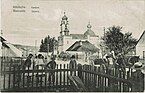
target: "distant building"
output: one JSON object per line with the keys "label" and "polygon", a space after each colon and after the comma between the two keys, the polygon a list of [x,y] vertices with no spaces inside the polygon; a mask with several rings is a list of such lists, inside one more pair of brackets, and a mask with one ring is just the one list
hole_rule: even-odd
{"label": "distant building", "polygon": [[137,44],[136,47],[136,55],[139,55],[141,59],[145,59],[145,31],[144,31],[139,39]]}
{"label": "distant building", "polygon": [[99,40],[99,36],[95,35],[96,34],[92,31],[91,27],[92,28],[91,24],[89,23],[87,26],[87,31],[83,34],[70,34],[69,27],[68,17],[64,14],[64,16],[62,18],[60,26],[61,27],[60,36],[58,38],[59,47],[58,45],[58,51],[60,54],[63,50],[64,52],[77,41],[81,41],[79,40],[83,41],[87,41],[86,40],[90,42],[92,44],[96,46],[98,46]]}
{"label": "distant building", "polygon": [[34,55],[37,54],[37,53],[39,49],[39,47],[33,46],[29,46],[16,44],[13,44],[15,47],[21,51],[22,51],[22,57],[27,57],[30,53]]}
{"label": "distant building", "polygon": [[76,59],[84,59],[84,61],[88,61],[90,56],[95,53],[97,53],[99,57],[99,49],[88,41],[76,41],[75,43],[66,50],[66,52],[72,55],[75,55],[76,57]]}

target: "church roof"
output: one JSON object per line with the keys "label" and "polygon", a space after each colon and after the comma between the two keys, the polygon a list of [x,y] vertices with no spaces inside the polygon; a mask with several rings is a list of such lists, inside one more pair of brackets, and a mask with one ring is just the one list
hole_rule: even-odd
{"label": "church roof", "polygon": [[88,35],[93,36],[91,37],[96,37],[95,33],[91,30],[92,27],[89,21],[89,24],[87,26],[87,31],[83,34],[87,36]]}
{"label": "church roof", "polygon": [[91,37],[96,37],[95,33],[91,30],[88,30],[83,34],[87,36],[88,35],[93,36]]}
{"label": "church roof", "polygon": [[69,47],[66,51],[88,51],[86,52],[90,51],[88,52],[94,52],[94,53],[100,50],[88,41],[76,41],[73,45]]}
{"label": "church roof", "polygon": [[71,39],[86,39],[87,37],[83,34],[71,34],[69,35],[73,38]]}

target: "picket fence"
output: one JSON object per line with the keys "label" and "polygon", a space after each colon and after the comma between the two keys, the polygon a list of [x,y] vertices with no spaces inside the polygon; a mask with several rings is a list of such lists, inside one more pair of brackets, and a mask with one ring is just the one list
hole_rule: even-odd
{"label": "picket fence", "polygon": [[[118,69],[113,69],[109,72],[108,72],[103,68],[87,65],[81,65],[80,63],[76,69],[69,69],[69,65],[67,64],[57,64],[56,69],[47,69],[41,68],[43,69],[36,69],[34,65],[32,69],[28,68],[27,70],[24,70],[20,68],[21,62],[24,62],[24,59],[20,59],[4,58],[2,62],[1,63],[1,73],[3,80],[3,87],[0,91],[10,91],[15,92],[13,91],[26,92],[36,92],[40,91],[47,92],[61,91],[66,92],[72,92],[76,91],[78,92],[81,90],[76,90],[76,88],[72,85],[70,80],[67,76],[76,76],[80,78],[86,88],[87,92],[134,92],[139,91],[137,92],[142,92],[144,87],[143,80],[143,74],[140,72],[133,73],[132,69],[128,68],[128,71],[124,72]],[[50,74],[51,76],[53,72],[54,76],[51,80],[49,80]]]}

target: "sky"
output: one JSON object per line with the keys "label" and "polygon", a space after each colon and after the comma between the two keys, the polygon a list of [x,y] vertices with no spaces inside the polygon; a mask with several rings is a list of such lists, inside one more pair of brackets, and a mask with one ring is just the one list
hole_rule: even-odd
{"label": "sky", "polygon": [[[1,28],[3,32],[3,36],[8,42],[17,44],[28,45],[35,45],[39,46],[41,39],[49,35],[52,37],[58,37],[60,32],[60,23],[61,19],[64,14],[62,13],[65,11],[69,21],[69,29],[70,33],[74,34],[79,33],[77,34],[82,34],[87,30],[87,26],[88,22],[90,22],[92,26],[92,30],[94,31],[96,35],[98,35],[102,36],[103,34],[103,27],[107,28],[114,25],[117,26],[121,26],[123,27],[122,31],[125,32],[132,32],[133,37],[137,39],[139,38],[142,33],[145,29],[145,1],[143,0],[2,0],[2,9],[1,11],[2,15]],[[25,12],[13,12],[13,6],[25,6]],[[39,10],[39,14],[38,12],[34,13],[31,12],[31,10]],[[33,9],[30,7],[34,7],[35,6],[39,7],[39,9]]]}

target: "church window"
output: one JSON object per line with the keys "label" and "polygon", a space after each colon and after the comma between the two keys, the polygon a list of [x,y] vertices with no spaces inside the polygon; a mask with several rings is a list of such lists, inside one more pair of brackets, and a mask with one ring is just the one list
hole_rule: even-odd
{"label": "church window", "polygon": [[69,41],[67,41],[67,44],[69,44]]}

